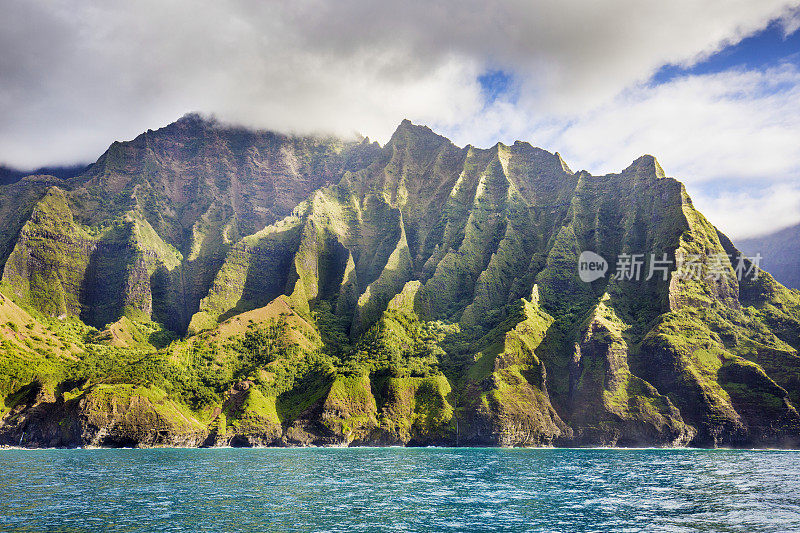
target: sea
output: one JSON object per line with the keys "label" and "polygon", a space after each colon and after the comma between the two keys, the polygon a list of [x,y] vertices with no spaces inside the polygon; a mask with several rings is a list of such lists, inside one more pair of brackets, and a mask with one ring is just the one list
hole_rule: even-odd
{"label": "sea", "polygon": [[263,531],[268,532],[359,532],[620,531],[721,532],[800,531],[800,452],[760,450],[617,449],[375,448],[242,448],[186,449],[163,448],[155,449],[0,449],[0,531],[19,532],[201,532]]}

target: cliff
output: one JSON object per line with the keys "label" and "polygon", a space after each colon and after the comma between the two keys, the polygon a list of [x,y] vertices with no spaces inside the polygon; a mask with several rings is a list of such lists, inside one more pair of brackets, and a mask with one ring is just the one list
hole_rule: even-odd
{"label": "cliff", "polygon": [[[70,180],[34,176],[0,188],[3,256],[0,365],[1,443],[34,446],[118,445],[451,445],[800,446],[800,293],[783,287],[764,271],[755,276],[734,245],[696,210],[680,181],[667,177],[653,156],[643,156],[619,173],[597,176],[571,170],[560,156],[521,142],[484,149],[458,147],[429,129],[404,120],[385,147],[363,140],[294,137],[225,126],[189,115],[170,126],[112,146],[92,167]],[[607,259],[609,272],[587,283],[579,277],[579,256],[587,250]],[[617,259],[643,254],[640,276],[615,276]],[[693,276],[677,265],[695,265]]]}

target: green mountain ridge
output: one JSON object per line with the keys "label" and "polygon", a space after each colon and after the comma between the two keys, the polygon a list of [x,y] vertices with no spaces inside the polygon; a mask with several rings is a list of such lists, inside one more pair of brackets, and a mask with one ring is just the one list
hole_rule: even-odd
{"label": "green mountain ridge", "polygon": [[[736,446],[797,447],[800,443],[800,292],[782,287],[767,273],[737,280],[736,247],[696,210],[681,183],[667,176],[653,156],[642,156],[620,173],[597,176],[571,170],[560,156],[521,142],[484,149],[457,146],[427,128],[404,120],[387,144],[250,131],[188,115],[175,123],[112,147],[81,175],[66,180],[34,175],[0,188],[2,285],[0,367],[0,444],[31,446],[481,445]],[[578,278],[578,256],[588,249],[608,259],[644,252],[672,262],[667,279],[625,280],[606,275],[588,284]],[[674,263],[689,256],[698,259],[703,277],[682,277]]]}

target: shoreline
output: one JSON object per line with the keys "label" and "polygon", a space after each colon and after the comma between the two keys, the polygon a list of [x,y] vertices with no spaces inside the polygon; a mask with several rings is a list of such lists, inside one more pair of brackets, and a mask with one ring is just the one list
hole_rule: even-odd
{"label": "shoreline", "polygon": [[69,450],[80,450],[84,451],[95,450],[243,450],[335,450],[356,449],[371,450],[394,449],[423,450],[498,450],[519,451],[542,450],[565,451],[670,451],[738,451],[789,452],[800,452],[800,448],[776,448],[718,447],[714,448],[694,447],[659,447],[647,446],[637,447],[583,446],[570,447],[558,446],[519,446],[515,447],[503,446],[358,446],[319,446],[313,445],[291,446],[216,446],[210,447],[162,446],[123,447],[101,446],[69,447],[28,447],[22,446],[0,445],[0,452],[7,450],[34,451]]}

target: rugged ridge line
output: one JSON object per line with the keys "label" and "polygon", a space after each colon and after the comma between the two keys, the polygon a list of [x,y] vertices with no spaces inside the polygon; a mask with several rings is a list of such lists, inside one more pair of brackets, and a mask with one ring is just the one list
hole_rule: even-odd
{"label": "rugged ridge line", "polygon": [[[34,446],[117,445],[422,445],[797,446],[800,441],[800,293],[781,286],[764,271],[755,279],[736,279],[736,247],[696,210],[680,181],[667,177],[654,157],[642,156],[620,173],[597,176],[571,170],[560,156],[521,142],[484,149],[457,146],[426,128],[404,120],[387,144],[247,131],[190,115],[169,126],[114,145],[85,173],[69,180],[32,176],[0,188],[2,283],[0,370],[0,443]],[[611,260],[623,254],[650,253],[671,263],[666,279],[624,280],[607,275],[589,284],[577,278],[578,256],[587,249]],[[682,275],[674,265],[689,258],[699,261],[704,274],[696,279]]]}

